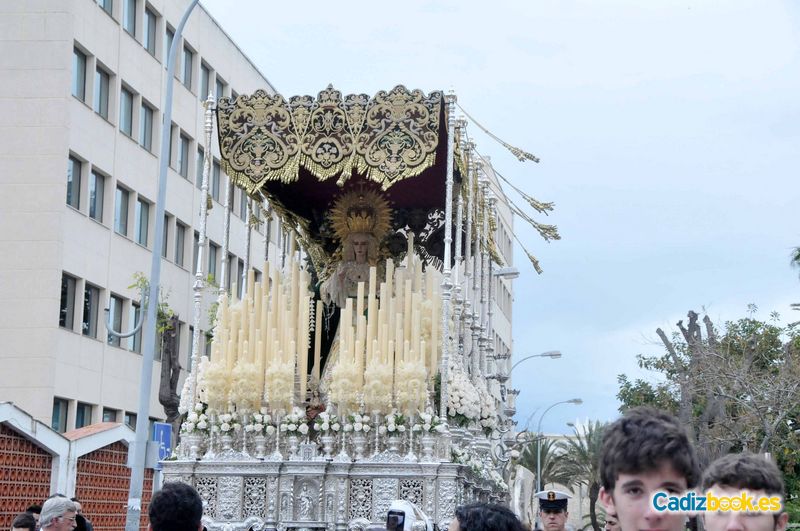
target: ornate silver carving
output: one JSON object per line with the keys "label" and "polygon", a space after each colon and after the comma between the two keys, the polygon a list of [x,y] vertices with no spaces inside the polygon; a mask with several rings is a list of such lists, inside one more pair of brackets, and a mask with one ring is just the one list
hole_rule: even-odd
{"label": "ornate silver carving", "polygon": [[267,517],[266,503],[267,493],[266,478],[260,477],[249,477],[244,479],[244,491],[243,516],[248,517],[255,516],[263,519]]}
{"label": "ornate silver carving", "polygon": [[277,520],[276,507],[276,502],[278,495],[278,477],[272,476],[267,479],[267,509],[270,519]]}
{"label": "ornate silver carving", "polygon": [[203,501],[205,515],[213,519],[217,518],[217,478],[212,476],[213,477],[197,477],[195,484],[195,488]]}
{"label": "ornate silver carving", "polygon": [[425,500],[424,509],[427,515],[432,517],[435,513],[435,481],[432,477],[425,480],[425,494],[424,498]]}
{"label": "ornate silver carving", "polygon": [[442,479],[439,483],[439,491],[438,502],[439,516],[442,518],[452,519],[456,506],[457,484],[455,479]]}
{"label": "ornate silver carving", "polygon": [[376,478],[374,482],[373,502],[374,512],[373,521],[386,521],[388,510],[392,500],[396,499],[398,490],[398,479],[394,478]]}
{"label": "ornate silver carving", "polygon": [[217,513],[219,519],[228,521],[241,519],[242,503],[242,489],[243,477],[237,477],[225,476],[218,479],[217,500]]}
{"label": "ornate silver carving", "polygon": [[411,502],[419,507],[423,507],[423,481],[418,479],[405,479],[400,481],[399,498]]}
{"label": "ornate silver carving", "polygon": [[349,519],[362,518],[370,519],[372,515],[373,483],[371,479],[352,479],[350,487]]}
{"label": "ornate silver carving", "polygon": [[347,495],[347,482],[345,478],[341,477],[338,481],[338,500],[339,498],[338,509],[337,522],[342,522],[345,520],[346,504],[345,500]]}
{"label": "ornate silver carving", "polygon": [[296,497],[295,503],[297,520],[304,521],[309,521],[316,520],[316,506],[313,494],[317,489],[315,485],[309,481],[302,482]]}

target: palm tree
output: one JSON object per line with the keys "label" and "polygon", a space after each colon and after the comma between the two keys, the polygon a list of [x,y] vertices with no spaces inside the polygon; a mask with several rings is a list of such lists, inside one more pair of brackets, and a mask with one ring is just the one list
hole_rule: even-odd
{"label": "palm tree", "polygon": [[[541,441],[540,456],[541,481],[539,482],[543,489],[546,484],[554,483],[566,485],[569,478],[561,472],[559,460],[562,459],[563,449],[555,440],[543,437]],[[535,440],[527,444],[521,453],[518,463],[529,470],[535,475],[537,470],[537,441]]]}
{"label": "palm tree", "polygon": [[566,440],[563,444],[565,451],[559,462],[559,473],[567,478],[566,484],[571,488],[585,486],[588,492],[591,527],[596,531],[600,531],[600,524],[597,513],[596,508],[601,482],[599,467],[603,436],[606,424],[594,421],[581,428],[575,426],[574,431],[574,436]]}

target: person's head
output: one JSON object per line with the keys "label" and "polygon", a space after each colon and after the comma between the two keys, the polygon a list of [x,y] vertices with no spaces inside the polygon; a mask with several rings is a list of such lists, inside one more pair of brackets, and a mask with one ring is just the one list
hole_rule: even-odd
{"label": "person's head", "polygon": [[619,523],[615,514],[611,513],[607,513],[604,526],[604,531],[620,531]]}
{"label": "person's head", "polygon": [[352,232],[345,240],[343,244],[342,255],[345,262],[350,261],[358,263],[370,263],[377,259],[377,240],[372,234],[363,232]]}
{"label": "person's head", "polygon": [[149,505],[148,511],[150,523],[150,530],[155,531],[197,531],[202,529],[201,519],[203,510],[202,501],[196,490],[188,484],[177,482],[165,483],[162,489],[154,494]]}
{"label": "person's head", "polygon": [[571,497],[566,493],[554,490],[547,490],[536,493],[539,506],[539,516],[542,527],[545,531],[564,531],[568,517],[568,499]]}
{"label": "person's head", "polygon": [[26,512],[16,516],[12,523],[11,527],[11,531],[36,531],[36,521],[32,513]]}
{"label": "person's head", "polygon": [[[773,462],[766,458],[749,453],[729,454],[712,462],[703,474],[702,483],[702,491],[718,497],[727,497],[740,496],[744,490],[755,499],[777,496],[783,501],[785,494],[785,486],[779,469]],[[752,512],[712,511],[704,513],[705,528],[709,531],[785,531],[788,521],[788,512]]]}
{"label": "person's head", "polygon": [[524,531],[524,526],[513,512],[507,507],[495,504],[481,503],[474,503],[456,508],[455,513],[455,518],[450,522],[449,531]]}
{"label": "person's head", "polygon": [[59,495],[48,498],[42,506],[39,523],[41,530],[56,531],[72,531],[76,526],[76,518],[77,512],[74,502],[63,496]]}
{"label": "person's head", "polygon": [[70,500],[75,504],[76,508],[76,512],[79,514],[83,514],[82,509],[82,505],[78,498],[74,497]]}
{"label": "person's head", "polygon": [[41,510],[42,509],[40,505],[36,504],[32,504],[26,509],[26,513],[27,513],[31,514],[37,523],[38,524],[40,516]]}
{"label": "person's head", "polygon": [[680,494],[696,485],[699,479],[699,467],[696,455],[685,430],[674,416],[652,408],[640,407],[629,411],[605,430],[600,459],[600,477],[601,481],[600,500],[608,512],[615,514],[621,531],[632,531],[646,529],[660,529],[664,531],[681,531],[684,527],[685,515],[679,513],[657,512],[652,505],[651,496],[658,491]]}

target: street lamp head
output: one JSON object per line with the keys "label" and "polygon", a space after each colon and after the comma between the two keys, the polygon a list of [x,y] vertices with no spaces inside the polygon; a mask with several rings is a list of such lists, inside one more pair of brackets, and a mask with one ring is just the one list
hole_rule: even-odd
{"label": "street lamp head", "polygon": [[510,279],[514,279],[519,277],[520,271],[515,267],[502,267],[491,272],[496,277],[500,277]]}
{"label": "street lamp head", "polygon": [[574,404],[579,405],[583,403],[583,400],[580,398],[576,398],[568,400],[568,402]]}
{"label": "street lamp head", "polygon": [[553,359],[557,359],[562,357],[562,355],[561,351],[555,350],[551,351],[548,351],[541,354],[542,357],[548,357]]}

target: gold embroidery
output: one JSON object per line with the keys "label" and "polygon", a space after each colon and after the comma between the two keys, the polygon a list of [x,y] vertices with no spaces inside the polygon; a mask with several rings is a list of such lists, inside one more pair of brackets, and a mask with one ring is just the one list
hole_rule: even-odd
{"label": "gold embroidery", "polygon": [[385,190],[401,180],[418,175],[435,163],[443,98],[441,92],[433,92],[426,96],[420,90],[408,91],[404,86],[397,86],[388,93],[381,91],[372,100],[365,94],[343,96],[330,86],[318,94],[316,100],[309,96],[296,96],[287,101],[280,95],[271,96],[261,89],[249,96],[241,95],[234,101],[224,97],[218,103],[217,116],[223,167],[237,185],[253,194],[268,181],[280,181],[287,184],[297,181],[301,167],[320,180],[338,177],[337,184],[343,185],[355,169]]}

